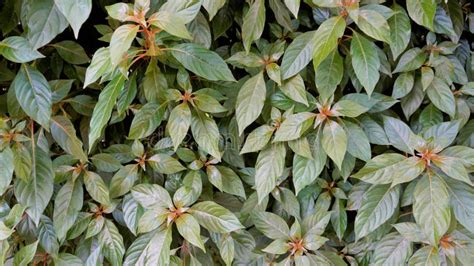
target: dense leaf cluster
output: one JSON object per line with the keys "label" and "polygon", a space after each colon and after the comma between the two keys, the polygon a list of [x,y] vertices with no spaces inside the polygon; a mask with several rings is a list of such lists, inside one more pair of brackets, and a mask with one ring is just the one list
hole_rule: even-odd
{"label": "dense leaf cluster", "polygon": [[136,0],[130,3],[110,0],[1,0],[0,88],[0,265],[297,265],[472,265],[474,258],[474,120],[469,119],[474,105],[474,15],[471,2],[462,0],[152,0]]}

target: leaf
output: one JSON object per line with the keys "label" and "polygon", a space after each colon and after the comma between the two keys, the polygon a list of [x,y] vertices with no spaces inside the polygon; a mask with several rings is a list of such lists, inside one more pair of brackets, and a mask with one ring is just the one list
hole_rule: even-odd
{"label": "leaf", "polygon": [[73,64],[84,64],[89,62],[90,60],[83,48],[77,43],[73,41],[66,40],[52,45],[56,50],[61,57],[67,62]]}
{"label": "leaf", "polygon": [[315,81],[317,89],[323,99],[329,99],[333,94],[342,80],[344,71],[343,60],[338,51],[334,50],[326,59],[321,62],[316,71],[315,76]]}
{"label": "leaf", "polygon": [[257,119],[262,111],[264,104],[266,96],[266,88],[265,83],[263,77],[263,72],[260,73],[249,79],[245,82],[239,92],[237,97],[236,108],[236,117],[238,125],[239,131],[239,135],[242,135],[244,129]]}
{"label": "leaf", "polygon": [[331,110],[334,114],[338,116],[357,117],[362,114],[368,111],[368,108],[359,104],[356,102],[349,100],[341,100],[336,103],[333,106]]}
{"label": "leaf", "polygon": [[181,17],[178,13],[166,11],[162,10],[152,15],[148,20],[150,24],[154,26],[164,30],[170,34],[181,38],[188,39],[193,39],[192,37],[186,28],[187,20],[185,17]]}
{"label": "leaf", "polygon": [[427,95],[430,100],[437,108],[446,113],[453,118],[456,112],[454,95],[453,94],[449,87],[444,81],[437,77],[436,76],[428,87],[426,91]]}
{"label": "leaf", "polygon": [[404,72],[399,75],[395,81],[393,89],[392,96],[393,98],[398,99],[403,97],[410,93],[410,92],[413,88],[415,81],[415,77],[413,72]]}
{"label": "leaf", "polygon": [[364,195],[362,200],[361,207],[358,211],[355,221],[355,229],[356,239],[359,239],[374,231],[391,218],[397,208],[400,196],[400,186],[392,187],[392,188],[388,185],[374,185]]}
{"label": "leaf", "polygon": [[462,182],[457,181],[450,179],[448,182],[448,188],[450,195],[450,204],[452,207],[454,216],[458,222],[471,232],[474,231],[473,220],[474,222],[474,209],[472,204],[474,201],[474,189],[473,187]]}
{"label": "leaf", "polygon": [[43,127],[47,129],[49,128],[49,123],[52,111],[52,94],[50,86],[44,76],[37,70],[27,65],[22,65],[12,84],[13,89],[19,104],[25,113],[37,122]]}
{"label": "leaf", "polygon": [[371,42],[358,33],[354,32],[353,37],[351,42],[351,46],[350,50],[352,59],[352,65],[354,69],[356,75],[358,79],[361,83],[367,92],[370,97],[379,79],[380,73],[379,75],[380,60],[377,54],[375,44]]}
{"label": "leaf", "polygon": [[421,178],[415,188],[414,195],[413,214],[416,221],[421,227],[423,231],[428,238],[429,242],[434,246],[438,244],[441,237],[445,234],[449,227],[451,216],[449,205],[449,195],[446,187],[440,177],[433,175],[432,176],[426,175]]}
{"label": "leaf", "polygon": [[166,128],[168,132],[170,132],[171,137],[173,144],[175,152],[185,137],[191,125],[191,112],[187,103],[182,103],[177,106],[171,111]]}
{"label": "leaf", "polygon": [[1,152],[0,153],[0,193],[2,196],[9,186],[12,180],[14,169],[14,155],[11,149],[10,148],[6,148]]}
{"label": "leaf", "polygon": [[316,35],[314,31],[309,31],[311,32],[306,32],[296,37],[286,50],[284,54],[281,66],[282,79],[287,79],[297,74],[308,65],[312,58],[314,46],[313,41]]}
{"label": "leaf", "polygon": [[90,120],[89,143],[89,154],[97,141],[101,136],[103,131],[111,116],[112,111],[118,97],[120,93],[124,87],[125,78],[122,74],[117,74],[114,78],[103,90],[100,94],[97,104],[95,105],[91,120]]}
{"label": "leaf", "polygon": [[295,101],[303,104],[307,106],[308,106],[308,101],[306,95],[306,91],[303,79],[300,75],[297,75],[283,82],[281,87],[280,88],[283,93],[291,99]]}
{"label": "leaf", "polygon": [[65,30],[68,25],[68,23],[66,19],[52,0],[38,0],[31,3],[25,18],[26,19],[27,37],[33,48],[33,49],[37,49],[47,44],[55,38],[59,34]]}
{"label": "leaf", "polygon": [[130,246],[127,251],[125,260],[123,264],[127,266],[138,265],[166,265],[170,258],[170,245],[172,240],[171,227],[166,228],[160,227],[160,228],[148,233],[142,235],[137,238]]}
{"label": "leaf", "polygon": [[131,5],[124,3],[118,3],[108,6],[105,7],[105,8],[109,16],[112,18],[123,22],[128,20],[132,21],[134,13],[134,11]]}
{"label": "leaf", "polygon": [[0,44],[0,54],[4,56],[7,59],[13,62],[18,63],[26,63],[40,58],[44,58],[44,56],[31,46],[31,45],[26,38],[19,36],[13,36],[4,39]]}
{"label": "leaf", "polygon": [[386,133],[391,145],[400,150],[407,153],[412,154],[417,145],[418,145],[416,136],[407,125],[398,119],[386,116],[384,119],[384,129]]}
{"label": "leaf", "polygon": [[265,0],[254,0],[243,18],[242,31],[242,35],[243,45],[247,53],[249,53],[252,42],[260,38],[263,32],[265,24]]}
{"label": "leaf", "polygon": [[115,30],[111,38],[109,49],[110,57],[111,62],[112,66],[116,66],[124,60],[126,52],[127,52],[136,36],[139,29],[138,25],[127,24],[119,27]]}
{"label": "leaf", "polygon": [[274,142],[294,140],[302,136],[305,131],[310,128],[313,123],[314,119],[316,116],[314,113],[306,112],[290,115],[283,121],[278,129],[275,134]]}
{"label": "leaf", "polygon": [[408,265],[440,265],[439,256],[438,252],[435,247],[431,246],[425,246],[416,251],[410,259],[408,263],[410,264]]}
{"label": "leaf", "polygon": [[196,204],[192,206],[189,212],[198,222],[202,226],[211,232],[222,233],[227,233],[243,228],[236,216],[228,210],[212,201],[204,201]]}
{"label": "leaf", "polygon": [[205,251],[204,244],[201,238],[200,233],[200,227],[198,223],[194,217],[189,214],[185,214],[181,216],[176,220],[176,226],[181,236],[192,244],[198,247],[202,250]]}
{"label": "leaf", "polygon": [[380,155],[373,158],[358,172],[351,177],[360,179],[365,182],[373,184],[388,184],[392,183],[393,185],[410,181],[419,176],[424,171],[425,167],[424,162],[416,157],[411,157],[407,158],[399,154],[391,153],[388,153]]}
{"label": "leaf", "polygon": [[252,220],[256,228],[260,231],[266,236],[272,239],[282,239],[284,240],[290,237],[290,230],[288,226],[284,220],[276,215],[272,213],[268,212],[254,212],[252,215]]}
{"label": "leaf", "polygon": [[198,144],[200,148],[218,160],[222,159],[221,158],[221,153],[219,150],[219,142],[220,134],[217,125],[213,119],[206,114],[202,112],[197,111],[192,115],[191,126],[191,130],[193,134],[194,139]]}
{"label": "leaf", "polygon": [[341,169],[343,160],[347,149],[347,136],[344,130],[338,123],[331,120],[327,120],[326,124],[324,126],[322,133],[321,144],[323,148],[326,153],[334,162],[339,169]]}
{"label": "leaf", "polygon": [[411,34],[411,29],[410,20],[404,8],[399,5],[395,3],[391,7],[394,12],[393,16],[388,19],[388,23],[390,28],[390,48],[394,59],[398,58],[398,57],[407,47],[410,40]]}
{"label": "leaf", "polygon": [[98,241],[101,247],[101,251],[102,251],[104,255],[111,264],[118,265],[122,264],[123,256],[125,252],[125,248],[123,242],[123,238],[117,228],[112,221],[106,219],[104,226],[98,236]]}
{"label": "leaf", "polygon": [[284,144],[280,143],[274,143],[269,146],[260,152],[257,158],[255,169],[255,185],[258,197],[259,204],[276,186],[276,181],[283,173],[284,168],[285,164],[285,156],[286,150]]}
{"label": "leaf", "polygon": [[76,221],[83,204],[83,192],[82,183],[78,181],[69,180],[64,184],[58,192],[55,198],[54,205],[53,222],[55,231],[58,239],[61,243],[64,240],[69,229],[71,229]]}
{"label": "leaf", "polygon": [[139,184],[132,189],[132,195],[135,200],[146,209],[153,209],[172,208],[173,206],[169,193],[162,187],[158,185],[154,184]]}
{"label": "leaf", "polygon": [[103,75],[109,71],[112,66],[110,59],[110,52],[109,48],[102,47],[95,52],[90,64],[86,71],[84,85],[83,87],[85,88],[89,85],[94,82],[98,79]]}
{"label": "leaf", "polygon": [[378,243],[375,248],[374,256],[372,262],[377,265],[398,265],[405,264],[408,259],[413,252],[413,248],[411,243],[406,239],[402,236],[395,233],[391,233],[382,238]]}
{"label": "leaf", "polygon": [[370,145],[369,140],[363,130],[357,124],[346,121],[344,121],[344,128],[346,132],[348,137],[347,144],[347,152],[353,156],[362,160],[366,161],[370,160],[371,156],[371,149]]}
{"label": "leaf", "polygon": [[14,255],[13,264],[16,265],[20,266],[24,266],[28,265],[31,261],[33,261],[37,248],[39,240],[30,244],[24,246]]}
{"label": "leaf", "polygon": [[272,136],[274,131],[276,129],[268,125],[262,125],[254,130],[248,135],[244,145],[241,150],[240,153],[241,154],[259,151],[260,150],[264,148],[267,144]]}
{"label": "leaf", "polygon": [[35,148],[33,155],[32,171],[30,180],[26,182],[20,179],[16,180],[14,189],[15,195],[19,203],[28,208],[26,211],[36,225],[39,223],[41,215],[47,206],[53,194],[54,178],[53,166],[49,156],[40,149]]}
{"label": "leaf", "polygon": [[129,192],[135,183],[138,178],[138,166],[131,164],[120,168],[115,174],[110,182],[110,197],[115,198],[123,195]]}
{"label": "leaf", "polygon": [[207,166],[206,170],[208,177],[209,181],[220,190],[225,192],[231,194],[245,198],[245,191],[242,182],[237,174],[231,169],[227,167],[223,166]]}
{"label": "leaf", "polygon": [[51,124],[50,128],[52,136],[61,147],[64,150],[75,157],[75,158],[85,162],[88,160],[87,156],[84,151],[82,146],[82,142],[77,138],[76,133],[74,126],[69,119],[63,116],[56,116],[51,118]]}
{"label": "leaf", "polygon": [[444,173],[448,176],[457,180],[465,182],[470,185],[473,185],[470,179],[462,161],[455,157],[438,156],[437,158],[433,159],[433,163]]}
{"label": "leaf", "polygon": [[354,20],[357,25],[364,33],[373,38],[388,43],[391,41],[390,30],[391,30],[387,21],[382,14],[374,10],[364,9],[365,10],[359,9],[356,11],[348,13]]}
{"label": "leaf", "polygon": [[39,223],[38,228],[38,238],[40,242],[41,247],[47,252],[50,254],[57,254],[59,249],[59,243],[58,243],[56,234],[51,219],[45,216],[42,216]]}
{"label": "leaf", "polygon": [[402,54],[395,69],[393,73],[403,72],[407,72],[415,70],[421,67],[425,61],[426,59],[426,55],[424,51],[417,47],[409,50]]}
{"label": "leaf", "polygon": [[66,18],[73,29],[76,39],[78,38],[80,27],[81,29],[82,24],[86,21],[90,14],[92,9],[92,0],[55,0],[56,6]]}
{"label": "leaf", "polygon": [[178,160],[166,154],[156,154],[147,159],[150,164],[157,172],[165,174],[171,174],[185,170],[185,169]]}
{"label": "leaf", "polygon": [[419,1],[407,1],[407,9],[410,16],[412,20],[418,24],[426,27],[429,29],[433,29],[433,23],[436,11],[437,3],[433,0],[421,0]]}
{"label": "leaf", "polygon": [[164,117],[166,105],[160,105],[153,103],[147,103],[137,112],[134,118],[130,127],[129,138],[132,139],[139,139],[147,137],[153,133],[161,123]]}
{"label": "leaf", "polygon": [[187,69],[197,75],[209,80],[214,81],[220,80],[223,81],[235,81],[234,77],[223,59],[216,53],[206,49],[200,45],[188,43],[180,44],[172,47],[171,54]]}
{"label": "leaf", "polygon": [[86,189],[94,200],[102,204],[106,205],[110,205],[110,201],[109,190],[102,178],[102,177],[97,174],[93,172],[87,171],[84,175],[84,183],[86,187]]}
{"label": "leaf", "polygon": [[202,3],[202,5],[206,10],[207,11],[209,16],[209,20],[212,20],[219,10],[225,5],[226,1],[227,0],[203,0]]}
{"label": "leaf", "polygon": [[344,32],[346,25],[344,18],[341,16],[336,16],[338,17],[333,17],[324,21],[315,32],[315,38],[313,41],[314,46],[313,49],[313,63],[314,69],[317,69],[320,64],[337,46],[337,42],[339,38],[341,38]]}

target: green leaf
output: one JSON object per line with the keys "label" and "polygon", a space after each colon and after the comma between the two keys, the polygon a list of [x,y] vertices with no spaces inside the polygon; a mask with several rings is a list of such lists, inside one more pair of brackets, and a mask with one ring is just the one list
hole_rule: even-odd
{"label": "green leaf", "polygon": [[202,226],[211,232],[222,233],[227,233],[243,228],[243,227],[235,215],[231,212],[225,208],[211,201],[204,201],[198,203],[194,205],[190,208],[189,212],[199,223]]}
{"label": "green leaf", "polygon": [[245,191],[242,182],[237,174],[231,169],[227,167],[217,165],[219,166],[207,166],[206,170],[208,177],[209,181],[220,190],[225,192],[231,194],[245,198]]}
{"label": "green leaf", "polygon": [[16,231],[12,229],[7,227],[1,220],[0,223],[0,241],[3,241],[8,239],[8,238]]}
{"label": "green leaf", "polygon": [[266,236],[272,239],[280,239],[287,240],[290,236],[290,230],[286,222],[282,218],[275,214],[268,212],[254,212],[251,217],[252,217],[252,221],[257,229],[263,233]]}
{"label": "green leaf", "polygon": [[419,69],[425,62],[425,61],[427,57],[424,51],[417,47],[409,50],[402,54],[395,69],[393,73],[403,72],[407,72]]}
{"label": "green leaf", "polygon": [[85,162],[88,160],[87,156],[84,151],[82,146],[82,142],[77,138],[76,133],[74,126],[71,121],[67,118],[63,116],[56,116],[51,118],[51,124],[50,128],[52,136],[61,147],[64,150],[75,157],[75,158]]}
{"label": "green leaf", "polygon": [[423,231],[427,236],[429,241],[433,246],[437,246],[441,238],[448,230],[451,217],[449,202],[449,196],[447,188],[441,178],[435,175],[426,175],[420,179],[415,188],[414,195],[413,214],[416,221],[421,227]]}
{"label": "green leaf", "polygon": [[89,153],[90,153],[98,139],[101,137],[102,133],[108,122],[111,116],[112,111],[118,97],[120,93],[124,87],[125,78],[122,74],[117,74],[114,78],[103,90],[100,94],[97,104],[95,105],[91,120],[90,120],[89,143]]}
{"label": "green leaf", "polygon": [[81,29],[82,24],[86,21],[90,14],[92,9],[92,0],[55,0],[56,6],[59,10],[66,18],[69,23],[73,29],[76,39],[78,38],[80,27]]}
{"label": "green leaf", "polygon": [[256,120],[262,111],[264,104],[266,96],[266,88],[265,83],[263,77],[263,72],[260,73],[249,79],[245,82],[239,92],[237,97],[236,108],[236,117],[238,125],[239,131],[239,135],[241,135],[246,127]]}
{"label": "green leaf", "polygon": [[1,152],[0,153],[0,193],[2,196],[9,186],[12,180],[12,176],[14,171],[14,155],[11,149],[10,148],[6,148]]}
{"label": "green leaf", "polygon": [[357,158],[362,160],[367,161],[371,159],[371,149],[370,145],[369,140],[364,132],[361,127],[354,123],[346,121],[344,121],[344,128],[346,132],[348,137],[347,144],[347,152],[353,156]]}
{"label": "green leaf", "polygon": [[338,123],[331,120],[328,120],[324,126],[322,133],[321,143],[323,148],[326,153],[334,162],[339,169],[341,169],[343,160],[347,149],[347,136],[344,130]]}
{"label": "green leaf", "polygon": [[314,113],[306,112],[290,115],[283,121],[278,129],[275,134],[274,142],[294,140],[302,136],[305,131],[310,128],[313,123],[314,119],[316,116]]}
{"label": "green leaf", "polygon": [[297,75],[283,82],[281,87],[280,88],[283,93],[291,99],[295,101],[303,104],[307,106],[308,106],[308,101],[306,95],[306,91],[303,79],[300,75]]}
{"label": "green leaf", "polygon": [[44,55],[35,50],[28,41],[28,40],[23,37],[19,36],[13,36],[4,39],[0,44],[0,54],[4,56],[7,59],[13,62],[18,63],[26,63],[40,58],[44,58]]}
{"label": "green leaf", "polygon": [[248,135],[244,145],[241,150],[240,153],[241,154],[247,153],[254,152],[261,150],[265,147],[271,138],[275,129],[275,128],[268,125],[262,125],[254,130]]}
{"label": "green leaf", "polygon": [[98,241],[101,247],[101,250],[103,254],[112,265],[122,265],[123,256],[125,252],[125,249],[122,236],[112,221],[106,219],[103,227],[101,231],[98,236]]}
{"label": "green leaf", "polygon": [[164,154],[156,154],[152,156],[147,160],[150,164],[157,172],[165,174],[171,174],[179,172],[184,170],[187,168],[184,168],[178,160],[168,155],[163,153]]}
{"label": "green leaf", "polygon": [[182,103],[177,106],[171,111],[166,128],[170,134],[173,144],[175,152],[185,137],[191,124],[191,111],[187,103]]}
{"label": "green leaf", "polygon": [[38,238],[40,242],[40,246],[47,252],[50,254],[58,254],[59,246],[59,245],[53,224],[50,218],[46,216],[42,216],[39,223],[38,228]]}
{"label": "green leaf", "polygon": [[149,209],[153,209],[172,208],[173,206],[169,193],[162,187],[158,185],[154,184],[139,184],[132,189],[132,194],[133,198],[145,208]]}
{"label": "green leaf", "polygon": [[202,190],[202,183],[201,176],[199,171],[189,171],[183,179],[183,185],[174,193],[173,198],[174,205],[178,207],[188,206],[194,203],[198,198],[201,194]]}
{"label": "green leaf", "polygon": [[20,179],[16,180],[14,189],[15,195],[19,203],[28,208],[26,211],[31,218],[38,225],[41,215],[47,206],[53,194],[54,178],[53,166],[51,160],[47,154],[40,149],[35,148],[33,154],[33,161],[30,181],[24,181]]}
{"label": "green leaf", "polygon": [[170,245],[172,240],[171,227],[160,227],[160,228],[148,233],[142,235],[135,240],[128,249],[125,257],[124,265],[128,266],[141,265],[167,265],[169,261],[170,257]]}
{"label": "green leaf", "polygon": [[315,31],[309,31],[311,32],[306,32],[296,37],[286,50],[282,62],[281,67],[282,77],[284,80],[297,74],[308,65],[312,58],[314,46],[313,41],[315,37]]}
{"label": "green leaf", "polygon": [[321,62],[316,71],[315,76],[315,82],[316,86],[321,98],[325,99],[329,99],[334,93],[338,86],[341,82],[343,78],[344,70],[343,60],[336,48],[326,59]]}
{"label": "green leaf", "polygon": [[400,120],[391,117],[385,116],[384,119],[384,129],[387,136],[389,140],[391,145],[400,150],[409,154],[413,154],[413,150],[421,143],[417,143],[418,138],[411,130],[407,125]]}
{"label": "green leaf", "polygon": [[52,94],[50,86],[44,76],[37,70],[27,65],[22,65],[11,86],[13,89],[19,104],[25,113],[37,122],[43,127],[47,129],[49,128],[49,123],[52,111]]}
{"label": "green leaf", "polygon": [[388,184],[393,183],[393,185],[410,181],[419,176],[424,171],[425,167],[424,162],[416,157],[411,157],[407,158],[399,154],[393,153],[388,153],[380,155],[373,158],[358,172],[351,177],[360,179],[365,182],[373,184]]}
{"label": "green leaf", "polygon": [[220,134],[217,125],[214,120],[208,114],[201,112],[197,111],[192,114],[191,129],[192,133],[195,140],[201,149],[211,155],[215,158],[219,160],[221,159],[221,153],[219,149],[219,142]]}
{"label": "green leaf", "polygon": [[456,110],[456,106],[454,96],[448,85],[441,79],[436,76],[428,87],[426,91],[427,95],[430,100],[437,108],[446,113],[452,117],[454,117]]}
{"label": "green leaf", "polygon": [[181,38],[188,39],[193,39],[186,27],[186,23],[188,22],[186,18],[179,15],[179,13],[172,12],[166,11],[160,11],[150,16],[148,21],[152,25],[159,28],[164,30],[170,34]]}
{"label": "green leaf", "polygon": [[376,49],[375,44],[356,32],[354,32],[352,40],[350,49],[352,60],[352,65],[354,69],[356,75],[358,79],[367,92],[370,97],[378,81],[380,76],[379,72],[380,64],[380,60],[377,53]]}
{"label": "green leaf", "polygon": [[349,100],[341,100],[336,103],[333,106],[331,110],[334,114],[338,116],[357,117],[362,114],[368,111],[369,108],[366,107],[361,105],[356,102]]}
{"label": "green leaf", "polygon": [[183,214],[183,215],[179,217],[176,221],[176,226],[181,236],[189,242],[194,245],[198,247],[202,250],[205,251],[204,243],[203,242],[200,235],[200,227],[198,223],[194,217],[192,215],[188,214]]}
{"label": "green leaf", "polygon": [[399,75],[395,81],[393,89],[392,96],[393,98],[398,99],[403,97],[410,93],[414,86],[415,80],[415,76],[413,72],[404,72]]}
{"label": "green leaf", "polygon": [[110,51],[108,47],[102,47],[97,50],[94,54],[90,64],[86,70],[85,79],[83,87],[85,88],[89,85],[94,82],[110,70],[112,66],[110,56]]}
{"label": "green leaf", "polygon": [[255,168],[255,186],[257,191],[258,197],[258,201],[260,202],[274,189],[276,185],[276,181],[283,173],[285,162],[286,149],[283,143],[273,143],[259,153],[256,163]]}
{"label": "green leaf", "polygon": [[83,48],[77,43],[73,41],[66,40],[52,45],[56,50],[61,57],[67,62],[71,64],[84,64],[89,62],[90,60]]}
{"label": "green leaf", "polygon": [[358,10],[348,13],[354,20],[357,25],[364,33],[373,38],[387,43],[391,42],[390,30],[391,30],[387,21],[382,14],[374,10],[364,9],[356,9]]}
{"label": "green leaf", "polygon": [[431,266],[440,265],[439,256],[438,252],[436,248],[437,247],[429,246],[424,246],[415,252],[408,262],[409,265],[422,265]]}
{"label": "green leaf", "polygon": [[66,19],[52,0],[39,0],[37,1],[33,1],[29,7],[24,19],[26,19],[26,25],[24,25],[27,29],[27,38],[33,47],[33,49],[37,49],[47,44],[67,28],[68,24]]}
{"label": "green leaf", "polygon": [[105,7],[106,10],[108,15],[112,18],[120,21],[123,22],[128,20],[132,20],[133,15],[134,17],[134,12],[133,8],[131,4],[121,3],[118,3]]}
{"label": "green leaf", "polygon": [[398,205],[401,191],[400,186],[391,187],[388,185],[374,185],[364,195],[361,203],[361,207],[358,211],[355,221],[355,229],[356,239],[359,239],[374,231],[393,216]]}
{"label": "green leaf", "polygon": [[315,32],[315,38],[313,41],[313,64],[315,70],[321,63],[337,46],[338,39],[341,38],[347,25],[343,16],[336,16],[328,19],[323,22]]}
{"label": "green leaf", "polygon": [[115,198],[123,195],[129,192],[135,183],[138,178],[138,165],[130,164],[131,165],[126,165],[116,172],[112,179],[110,183],[110,197]]}
{"label": "green leaf", "polygon": [[473,184],[464,166],[463,162],[459,158],[453,157],[442,156],[438,156],[431,161],[444,173],[448,176],[457,180],[465,182],[470,185],[472,186]]}
{"label": "green leaf", "polygon": [[27,245],[23,246],[14,256],[13,263],[15,265],[22,266],[26,266],[32,261],[33,261],[37,248],[39,241],[37,241]]}
{"label": "green leaf", "polygon": [[166,105],[160,105],[153,103],[147,103],[137,112],[134,118],[130,127],[129,138],[132,139],[139,139],[147,137],[152,134],[161,123],[164,117],[166,109]]}
{"label": "green leaf", "polygon": [[263,32],[265,24],[265,0],[255,0],[251,5],[244,17],[243,16],[242,35],[243,45],[247,53],[249,53],[252,42],[260,38]]}
{"label": "green leaf", "polygon": [[202,91],[197,91],[199,92],[194,93],[194,97],[192,100],[196,107],[200,110],[204,112],[213,113],[221,113],[227,111],[227,109],[220,104],[215,98],[210,95],[209,95]]}
{"label": "green leaf", "polygon": [[450,195],[450,204],[452,207],[454,216],[458,222],[471,232],[474,232],[474,210],[473,206],[474,200],[474,189],[473,187],[462,182],[457,181],[450,179],[448,182],[448,188]]}
{"label": "green leaf", "polygon": [[202,5],[206,10],[209,16],[209,20],[212,20],[219,10],[225,5],[226,1],[227,0],[203,0],[202,3]]}
{"label": "green leaf", "polygon": [[374,257],[372,258],[372,262],[377,265],[405,265],[413,251],[412,244],[407,239],[400,235],[395,233],[390,233],[382,238],[377,244],[375,248]]}
{"label": "green leaf", "polygon": [[89,193],[90,195],[95,201],[105,205],[110,205],[109,189],[108,188],[102,178],[102,177],[97,174],[93,172],[87,171],[84,175],[84,183],[86,187],[86,189]]}
{"label": "green leaf", "polygon": [[111,38],[109,49],[110,57],[111,62],[112,66],[116,66],[123,61],[125,57],[127,52],[136,36],[139,29],[138,25],[127,24],[119,27],[115,30]]}
{"label": "green leaf", "polygon": [[236,81],[224,60],[216,53],[209,50],[199,45],[190,43],[185,43],[174,46],[171,51],[172,54],[185,68],[199,76],[209,80],[215,81],[219,80],[224,81]]}
{"label": "green leaf", "polygon": [[54,205],[53,222],[55,231],[58,238],[61,243],[64,240],[69,229],[74,225],[76,221],[83,204],[83,192],[82,183],[78,181],[69,180],[64,184],[58,192],[55,198]]}
{"label": "green leaf", "polygon": [[267,253],[274,254],[283,254],[287,253],[290,248],[286,239],[276,239],[263,249],[261,250]]}
{"label": "green leaf", "polygon": [[410,20],[404,8],[398,4],[394,3],[391,8],[394,12],[393,16],[389,18],[388,22],[390,29],[390,48],[394,59],[398,58],[398,57],[407,47],[409,43],[411,35],[411,29]]}
{"label": "green leaf", "polygon": [[421,0],[419,1],[407,1],[407,9],[410,16],[412,20],[418,24],[426,27],[432,30],[433,28],[433,24],[436,11],[436,5],[437,7],[436,1],[432,0]]}

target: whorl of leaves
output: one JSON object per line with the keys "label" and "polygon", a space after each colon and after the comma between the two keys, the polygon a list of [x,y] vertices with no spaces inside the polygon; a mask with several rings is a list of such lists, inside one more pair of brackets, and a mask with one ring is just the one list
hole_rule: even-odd
{"label": "whorl of leaves", "polygon": [[469,119],[474,105],[474,16],[472,2],[465,0],[134,0],[1,0],[0,5],[0,185],[0,265],[368,265],[472,265],[474,258],[474,120]]}

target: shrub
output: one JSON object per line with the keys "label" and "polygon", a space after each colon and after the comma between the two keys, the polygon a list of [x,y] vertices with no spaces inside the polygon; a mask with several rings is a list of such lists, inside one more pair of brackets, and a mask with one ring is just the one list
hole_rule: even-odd
{"label": "shrub", "polygon": [[470,119],[474,92],[473,15],[469,1],[413,0],[387,3],[383,0],[137,0],[131,3],[102,0],[4,0],[0,18],[0,28],[4,37],[0,44],[0,166],[0,264],[121,265],[470,265],[474,257],[474,191],[471,174],[474,170],[474,121]]}

